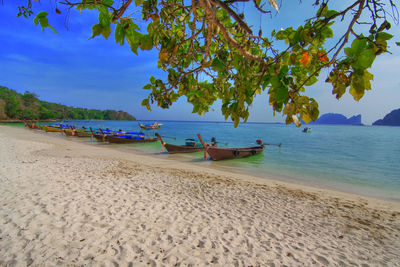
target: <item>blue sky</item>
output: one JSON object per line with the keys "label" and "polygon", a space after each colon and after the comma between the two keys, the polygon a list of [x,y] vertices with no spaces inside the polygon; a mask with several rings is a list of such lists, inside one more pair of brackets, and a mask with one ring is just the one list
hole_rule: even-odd
{"label": "blue sky", "polygon": [[[141,51],[138,56],[134,55],[127,46],[119,46],[115,42],[112,34],[108,40],[101,37],[90,39],[92,25],[97,23],[97,15],[95,11],[81,15],[77,12],[71,12],[67,30],[65,26],[65,11],[62,6],[57,7],[63,12],[60,16],[53,12],[54,6],[49,6],[49,1],[43,1],[38,10],[48,10],[50,23],[58,31],[57,35],[47,28],[43,33],[40,27],[33,24],[33,17],[28,19],[16,17],[18,5],[25,1],[5,1],[0,7],[0,44],[0,84],[22,93],[26,91],[34,92],[42,100],[77,107],[123,110],[130,113],[139,119],[158,120],[191,120],[220,121],[224,120],[220,110],[220,102],[216,103],[208,114],[201,116],[191,113],[193,107],[182,98],[169,109],[165,110],[156,107],[150,112],[140,105],[142,99],[146,97],[147,91],[142,89],[151,75],[164,78],[165,74],[156,67],[158,56],[157,51]],[[321,74],[321,81],[307,90],[306,94],[318,100],[321,114],[330,112],[343,114],[347,116],[362,114],[362,123],[369,124],[382,117],[394,109],[400,108],[400,48],[394,45],[394,41],[400,41],[400,30],[398,25],[392,25],[391,33],[396,35],[390,43],[392,53],[381,56],[377,59],[371,71],[375,77],[372,88],[358,103],[348,93],[339,101],[331,94],[331,86],[324,83],[327,73]],[[257,33],[261,21],[264,33],[269,33],[274,29],[290,26],[297,27],[307,16],[311,16],[317,11],[308,3],[292,3],[284,1],[280,12],[260,19],[260,15],[255,15],[245,9],[246,17],[250,18],[249,24],[253,25]],[[272,109],[268,104],[268,95],[264,93],[257,97],[251,108],[249,121],[264,122],[284,122],[283,116],[278,113],[274,116]],[[342,26],[336,26],[335,33],[343,31]]]}

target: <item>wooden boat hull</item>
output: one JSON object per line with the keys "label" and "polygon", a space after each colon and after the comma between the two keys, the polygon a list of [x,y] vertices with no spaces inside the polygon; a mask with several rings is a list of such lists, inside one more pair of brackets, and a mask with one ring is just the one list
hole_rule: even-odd
{"label": "wooden boat hull", "polygon": [[29,123],[25,121],[23,122],[25,126],[26,127],[27,127],[31,129],[43,130],[41,129],[43,128],[39,125],[32,122],[29,122]]}
{"label": "wooden boat hull", "polygon": [[81,131],[75,131],[75,136],[82,137],[91,137],[92,135],[92,133],[91,132]]}
{"label": "wooden boat hull", "polygon": [[168,153],[172,154],[177,153],[191,153],[200,151],[204,151],[206,149],[202,146],[196,146],[196,141],[195,143],[194,139],[186,139],[186,141],[190,140],[194,142],[187,143],[184,145],[178,145],[168,144],[163,141],[161,136],[157,133],[154,134],[158,137],[157,138],[161,143],[163,147],[165,147],[168,152]]}
{"label": "wooden boat hull", "polygon": [[156,123],[155,123],[151,125],[139,124],[139,127],[142,129],[151,130],[149,129],[157,130],[155,129],[160,129],[162,124]]}
{"label": "wooden boat hull", "polygon": [[191,146],[177,145],[167,144],[167,142],[164,146],[168,152],[168,153],[172,154],[177,153],[192,153],[205,150],[204,147]]}
{"label": "wooden boat hull", "polygon": [[111,135],[101,134],[93,134],[93,137],[99,142],[103,142],[108,141],[108,137]]}
{"label": "wooden boat hull", "polygon": [[64,134],[67,136],[74,136],[75,135],[75,131],[73,130],[69,130],[63,129]]}
{"label": "wooden boat hull", "polygon": [[210,156],[212,160],[219,160],[230,159],[241,158],[251,156],[262,153],[266,147],[263,145],[260,146],[244,148],[225,148],[210,146],[207,147],[207,152]]}
{"label": "wooden boat hull", "polygon": [[137,143],[142,143],[153,142],[157,141],[157,138],[138,139],[130,139],[122,137],[114,136],[108,136],[107,141],[110,143],[122,144]]}
{"label": "wooden boat hull", "polygon": [[46,126],[41,127],[44,128],[45,131],[48,132],[62,132],[62,129],[60,128],[58,128]]}
{"label": "wooden boat hull", "polygon": [[154,129],[159,129],[162,127],[158,126],[157,127],[149,126],[140,126],[141,129],[147,129],[145,130],[153,129],[156,130]]}

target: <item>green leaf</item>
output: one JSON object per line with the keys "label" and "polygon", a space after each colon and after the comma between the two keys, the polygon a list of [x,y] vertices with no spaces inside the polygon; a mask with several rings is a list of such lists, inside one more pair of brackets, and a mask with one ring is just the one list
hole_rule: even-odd
{"label": "green leaf", "polygon": [[351,47],[354,54],[360,54],[366,48],[367,42],[365,39],[355,39],[352,43]]}
{"label": "green leaf", "polygon": [[137,55],[138,42],[138,37],[139,33],[135,31],[129,31],[127,35],[126,34],[126,39],[130,45],[131,51]]}
{"label": "green leaf", "polygon": [[363,88],[358,86],[353,86],[353,85],[351,86],[349,91],[352,96],[353,96],[354,100],[358,101],[362,98],[364,94],[364,90]]}
{"label": "green leaf", "polygon": [[238,125],[240,121],[240,119],[239,118],[235,118],[234,121],[234,126],[236,129]]}
{"label": "green leaf", "polygon": [[400,46],[400,42],[396,42],[396,45],[399,46]]}
{"label": "green leaf", "polygon": [[288,100],[289,99],[288,88],[284,86],[280,86],[282,87],[277,88],[276,93],[276,98],[275,98],[277,102],[281,102],[286,103]]}
{"label": "green leaf", "polygon": [[142,4],[143,4],[144,0],[135,0],[135,5],[138,6]]}
{"label": "green leaf", "polygon": [[356,69],[358,67],[364,69],[370,68],[376,57],[374,49],[367,49],[363,51],[362,51],[360,55],[357,59],[355,66]]}
{"label": "green leaf", "polygon": [[324,17],[328,18],[337,14],[338,14],[338,11],[334,10],[329,10],[327,4],[323,3],[320,7],[318,11],[317,12],[317,16],[320,17]]}
{"label": "green leaf", "polygon": [[317,82],[318,80],[318,79],[315,75],[310,78],[309,79],[305,84],[306,86],[310,86]]}
{"label": "green leaf", "polygon": [[101,2],[105,5],[111,6],[114,2],[113,0],[104,0]]}
{"label": "green leaf", "polygon": [[140,46],[141,50],[151,50],[153,47],[153,42],[151,37],[149,36],[151,35],[142,35],[140,41]]}
{"label": "green leaf", "polygon": [[317,16],[320,17],[324,17],[326,14],[328,10],[328,6],[324,3],[322,4],[321,5],[317,12]]}
{"label": "green leaf", "polygon": [[307,111],[301,111],[300,115],[302,120],[307,124],[312,120],[311,116],[310,115]]}
{"label": "green leaf", "polygon": [[105,39],[108,39],[109,35],[110,37],[111,31],[111,27],[109,24],[107,27],[103,27],[103,31],[101,33]]}
{"label": "green leaf", "polygon": [[354,54],[353,50],[351,49],[353,48],[347,47],[343,49],[345,50],[344,51],[347,56],[352,57]]}
{"label": "green leaf", "polygon": [[146,107],[150,112],[151,110],[151,106],[150,108],[149,100],[147,99],[143,99],[141,103],[141,105]]}
{"label": "green leaf", "polygon": [[212,65],[211,65],[214,70],[218,72],[221,71],[225,70],[226,67],[225,63],[218,58],[214,58],[212,62]]}
{"label": "green leaf", "polygon": [[350,90],[350,92],[353,97],[356,101],[358,101],[363,97],[365,90],[370,90],[371,88],[371,82],[369,81],[373,80],[373,75],[367,71],[366,70],[362,72],[353,72]]}
{"label": "green leaf", "polygon": [[35,25],[40,24],[41,28],[42,26],[42,31],[44,31],[44,28],[48,27],[48,28],[52,29],[54,33],[57,33],[55,29],[50,25],[49,25],[47,17],[48,13],[44,11],[42,11],[37,14],[34,19],[34,23]]}
{"label": "green leaf", "polygon": [[333,89],[332,92],[333,95],[336,95],[336,98],[339,99],[343,96],[342,95],[346,92],[346,88],[347,88],[345,84],[346,83],[344,83],[339,82],[335,84]]}
{"label": "green leaf", "polygon": [[109,14],[107,9],[104,11],[100,11],[99,16],[99,23],[104,27],[105,27],[109,26],[111,22],[111,18],[110,14]]}
{"label": "green leaf", "polygon": [[116,42],[120,44],[121,45],[125,44],[124,43],[125,35],[126,34],[125,30],[120,23],[118,23],[116,24],[115,33],[115,38]]}
{"label": "green leaf", "polygon": [[148,90],[152,88],[152,85],[151,84],[147,84],[143,86],[142,89]]}
{"label": "green leaf", "polygon": [[386,41],[391,39],[392,37],[393,39],[393,35],[390,34],[385,32],[379,32],[378,34],[377,32],[376,39],[377,40]]}
{"label": "green leaf", "polygon": [[96,24],[92,26],[92,36],[88,39],[91,39],[101,34],[103,29],[102,26],[103,25],[97,24]]}
{"label": "green leaf", "polygon": [[131,20],[130,19],[129,24],[130,29],[139,30],[140,29],[138,25]]}
{"label": "green leaf", "polygon": [[102,31],[101,35],[102,34],[105,39],[109,39],[108,38],[111,33],[111,26],[109,25],[105,27],[103,27]]}
{"label": "green leaf", "polygon": [[333,38],[334,34],[332,29],[330,27],[326,26],[321,30],[321,35],[324,39]]}
{"label": "green leaf", "polygon": [[325,15],[326,18],[328,18],[335,15],[339,13],[338,11],[334,10],[328,10]]}
{"label": "green leaf", "polygon": [[374,79],[374,78],[373,74],[369,73],[366,69],[364,72],[364,76],[365,88],[367,90],[371,90],[371,83],[370,81]]}

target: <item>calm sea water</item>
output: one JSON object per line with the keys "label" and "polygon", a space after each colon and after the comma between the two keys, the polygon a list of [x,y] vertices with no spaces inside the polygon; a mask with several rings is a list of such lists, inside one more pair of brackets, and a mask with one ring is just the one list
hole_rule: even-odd
{"label": "calm sea water", "polygon": [[[400,201],[400,127],[394,127],[319,125],[312,125],[312,133],[303,133],[301,129],[281,124],[247,123],[234,128],[232,123],[218,122],[192,122],[158,121],[164,125],[158,131],[167,143],[182,144],[186,138],[195,138],[197,133],[202,134],[203,138],[209,141],[212,137],[216,137],[217,141],[221,142],[220,146],[235,147],[255,146],[256,139],[260,139],[269,144],[282,144],[282,146],[268,145],[264,153],[252,157],[214,162],[210,160],[203,160],[203,153],[169,155],[161,152],[161,146],[159,142],[148,144],[114,145],[106,144],[117,149],[129,150],[135,153],[152,154],[156,157],[169,158],[215,168],[250,174],[262,177],[274,176],[281,180],[333,189],[367,196]],[[133,131],[140,131],[138,122],[124,121],[74,121],[69,123],[78,126],[86,126],[108,128],[116,130],[121,129]],[[150,135],[154,135],[154,130],[144,131]],[[93,142],[92,145],[105,145]]]}

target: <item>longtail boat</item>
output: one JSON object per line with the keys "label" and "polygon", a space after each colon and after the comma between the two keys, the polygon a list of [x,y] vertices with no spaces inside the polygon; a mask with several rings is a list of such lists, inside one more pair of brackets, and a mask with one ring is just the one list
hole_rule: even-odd
{"label": "longtail boat", "polygon": [[35,129],[40,130],[43,128],[39,125],[34,123],[35,122],[30,121],[30,125],[28,124],[27,126],[32,129]]}
{"label": "longtail boat", "polygon": [[31,129],[41,129],[41,126],[35,124],[31,121],[27,122],[27,121],[22,122],[24,123],[25,127],[27,127]]}
{"label": "longtail boat", "polygon": [[198,146],[197,142],[193,139],[186,139],[185,141],[185,145],[175,145],[166,143],[162,140],[161,136],[157,133],[155,133],[155,134],[162,145],[162,152],[164,148],[165,147],[168,152],[168,153],[172,154],[177,153],[191,153],[205,150],[204,146],[200,143]]}
{"label": "longtail boat", "polygon": [[62,132],[62,128],[60,127],[59,129],[59,127],[43,126],[42,129],[43,129],[47,132]]}
{"label": "longtail boat", "polygon": [[151,138],[153,137],[147,138],[146,139],[143,133],[129,133],[131,134],[121,135],[110,135],[107,137],[107,141],[111,143],[123,144],[132,143],[141,143],[154,142],[158,140],[157,138]]}
{"label": "longtail boat", "polygon": [[89,128],[91,132],[93,137],[99,142],[103,142],[108,141],[108,137],[113,134],[110,133],[112,132],[107,131],[103,131],[100,127],[99,130],[99,132],[94,132],[92,128],[90,126]]}
{"label": "longtail boat", "polygon": [[82,137],[91,137],[92,135],[92,133],[87,131],[84,129],[78,129],[80,130],[75,130],[75,136]]}
{"label": "longtail boat", "polygon": [[62,132],[67,136],[74,136],[75,134],[75,129],[71,128],[72,129],[64,129],[66,128],[62,129]]}
{"label": "longtail boat", "polygon": [[199,133],[197,136],[205,149],[205,153],[204,157],[206,158],[206,154],[208,153],[212,160],[216,161],[217,160],[232,159],[246,157],[255,155],[260,153],[264,151],[265,147],[262,141],[263,140],[256,140],[259,145],[259,146],[239,148],[225,148],[207,145],[203,140],[200,135]]}
{"label": "longtail boat", "polygon": [[98,129],[102,132],[98,133],[100,132],[94,132],[92,128],[90,127],[89,126],[90,132],[91,130],[92,135],[97,141],[101,142],[105,142],[106,141],[105,137],[106,139],[106,135],[100,130],[102,129]]}
{"label": "longtail boat", "polygon": [[108,135],[96,133],[93,133],[93,137],[99,142],[103,142],[107,141],[108,137]]}
{"label": "longtail boat", "polygon": [[141,124],[140,122],[139,127],[142,129],[150,130],[151,129],[160,129],[162,124],[161,124],[157,122],[153,123],[155,124]]}

